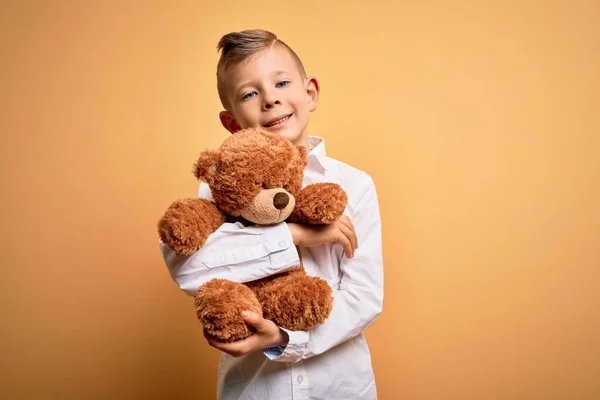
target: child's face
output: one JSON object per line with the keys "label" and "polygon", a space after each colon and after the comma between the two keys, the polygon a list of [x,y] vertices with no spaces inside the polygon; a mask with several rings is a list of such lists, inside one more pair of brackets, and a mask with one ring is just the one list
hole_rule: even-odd
{"label": "child's face", "polygon": [[274,132],[288,139],[297,145],[307,145],[307,128],[309,120],[309,114],[317,108],[319,88],[316,79],[303,77],[298,66],[287,49],[278,44],[257,53],[246,61],[232,68],[227,75],[229,110],[221,112],[220,117],[225,128],[232,132],[250,127],[261,128]]}

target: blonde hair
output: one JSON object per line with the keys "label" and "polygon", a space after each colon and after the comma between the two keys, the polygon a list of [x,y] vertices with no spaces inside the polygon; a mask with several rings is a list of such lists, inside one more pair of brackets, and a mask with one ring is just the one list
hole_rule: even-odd
{"label": "blonde hair", "polygon": [[226,76],[228,69],[241,63],[259,51],[272,46],[277,43],[285,47],[289,52],[296,63],[303,77],[307,76],[303,65],[299,57],[289,46],[279,39],[274,33],[264,30],[255,29],[253,30],[245,30],[238,32],[232,32],[225,35],[219,40],[217,47],[217,51],[222,51],[217,66],[217,87],[220,100],[224,108],[228,110],[229,102],[227,97]]}

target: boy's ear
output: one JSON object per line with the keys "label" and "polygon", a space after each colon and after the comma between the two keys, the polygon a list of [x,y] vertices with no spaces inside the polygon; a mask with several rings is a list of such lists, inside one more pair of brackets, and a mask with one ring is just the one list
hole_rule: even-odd
{"label": "boy's ear", "polygon": [[199,180],[208,183],[209,185],[213,184],[216,171],[216,164],[218,160],[219,156],[219,150],[204,150],[200,155],[194,166],[193,172],[195,177]]}
{"label": "boy's ear", "polygon": [[306,91],[309,108],[311,112],[316,110],[318,104],[320,88],[317,79],[314,77],[307,77],[307,86]]}
{"label": "boy's ear", "polygon": [[220,111],[219,116],[220,120],[224,128],[228,130],[231,133],[235,133],[241,129],[241,128],[235,119],[226,111]]}

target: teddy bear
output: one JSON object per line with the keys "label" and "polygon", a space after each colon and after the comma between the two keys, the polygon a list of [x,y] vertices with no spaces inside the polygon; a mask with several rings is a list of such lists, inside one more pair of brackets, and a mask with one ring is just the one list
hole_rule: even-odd
{"label": "teddy bear", "polygon": [[[213,199],[192,198],[177,200],[170,205],[158,223],[159,236],[163,242],[179,254],[190,255],[203,247],[209,235],[215,231],[226,221],[263,225],[277,224],[283,221],[314,225],[324,225],[332,223],[342,215],[347,203],[347,194],[337,183],[315,183],[302,188],[308,150],[274,133],[262,129],[248,128],[229,136],[218,149],[210,149],[202,152],[194,165],[193,172],[196,178],[209,186]],[[243,339],[254,333],[241,317],[240,313],[245,310],[252,311],[288,330],[309,330],[322,323],[328,318],[333,302],[330,285],[322,278],[307,275],[301,263],[285,272],[250,282],[238,282],[217,278],[204,283],[195,294],[196,312],[206,336],[222,342],[231,342]]]}

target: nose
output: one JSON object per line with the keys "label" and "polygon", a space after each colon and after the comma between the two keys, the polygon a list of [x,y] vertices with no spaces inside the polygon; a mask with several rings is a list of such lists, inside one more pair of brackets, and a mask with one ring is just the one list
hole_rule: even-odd
{"label": "nose", "polygon": [[263,104],[263,109],[267,110],[272,108],[281,104],[280,100],[275,96],[273,92],[271,92],[265,94]]}
{"label": "nose", "polygon": [[273,203],[275,208],[279,210],[283,209],[288,205],[289,201],[289,196],[285,193],[280,192],[275,195],[273,199]]}

